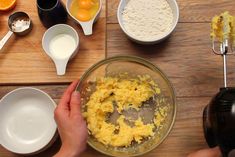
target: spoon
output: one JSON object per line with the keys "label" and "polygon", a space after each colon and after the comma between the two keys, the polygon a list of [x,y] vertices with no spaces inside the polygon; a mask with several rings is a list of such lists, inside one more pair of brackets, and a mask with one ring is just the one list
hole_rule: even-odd
{"label": "spoon", "polygon": [[[22,12],[17,12],[13,13],[13,14],[9,16],[8,23],[9,30],[8,32],[3,38],[0,42],[0,50],[2,49],[5,44],[11,36],[14,32],[14,34],[22,36],[27,34],[31,31],[32,27],[32,23],[29,17],[26,13]],[[22,20],[23,21],[25,25],[24,26],[24,27],[18,25],[20,24],[17,24],[17,22],[19,23],[21,22],[22,24]]]}
{"label": "spoon", "polygon": [[67,11],[72,18],[81,26],[85,35],[92,35],[93,31],[93,25],[98,19],[100,15],[102,7],[102,0],[99,0],[99,8],[95,15],[91,20],[84,22],[79,20],[71,14],[70,9],[71,5],[73,0],[67,0],[66,7]]}

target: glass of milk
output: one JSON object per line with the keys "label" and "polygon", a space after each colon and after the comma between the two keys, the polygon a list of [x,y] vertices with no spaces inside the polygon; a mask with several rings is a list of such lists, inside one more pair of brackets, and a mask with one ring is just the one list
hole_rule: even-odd
{"label": "glass of milk", "polygon": [[55,64],[57,75],[63,75],[65,74],[68,61],[75,56],[78,51],[79,47],[79,38],[77,33],[75,29],[70,26],[66,24],[57,24],[47,30],[44,35],[42,41],[42,45],[44,50],[48,56],[52,59]]}

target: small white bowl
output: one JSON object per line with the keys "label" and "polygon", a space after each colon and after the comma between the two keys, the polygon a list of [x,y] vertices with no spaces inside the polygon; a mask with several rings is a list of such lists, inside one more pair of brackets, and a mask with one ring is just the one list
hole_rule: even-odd
{"label": "small white bowl", "polygon": [[82,28],[85,35],[92,35],[93,31],[93,25],[98,19],[100,15],[102,7],[102,0],[99,0],[99,5],[100,3],[99,9],[96,14],[90,21],[84,22],[79,20],[71,14],[70,10],[71,4],[73,0],[67,0],[66,7],[66,9],[71,18],[77,23],[80,24],[80,25]]}
{"label": "small white bowl", "polygon": [[50,146],[55,140],[57,136],[56,129],[57,131],[57,126],[54,120],[54,112],[56,105],[49,95],[42,91],[34,88],[26,87],[14,90],[3,97],[0,101],[0,144],[4,147],[10,151],[14,153],[26,155],[30,155],[38,153],[44,150]]}
{"label": "small white bowl", "polygon": [[[72,27],[66,24],[58,24],[51,27],[44,33],[42,41],[42,46],[47,55],[52,59],[56,67],[57,75],[64,75],[66,72],[66,68],[69,60],[73,58],[77,53],[79,48],[79,37],[75,29]],[[74,49],[70,54],[70,55],[62,59],[63,58],[56,58],[50,51],[50,43],[52,39],[61,34],[66,34],[72,36],[75,41],[76,45]],[[65,46],[67,44],[65,43],[61,46]]]}
{"label": "small white bowl", "polygon": [[179,8],[177,3],[176,0],[167,0],[167,1],[171,8],[173,12],[173,24],[171,30],[164,35],[164,36],[157,38],[153,40],[147,40],[149,41],[144,40],[140,40],[135,37],[130,33],[126,30],[124,24],[123,25],[122,13],[125,7],[130,0],[121,0],[118,7],[117,16],[119,24],[124,33],[133,41],[140,44],[147,45],[155,44],[160,42],[164,40],[169,37],[176,27],[177,24],[179,19]]}

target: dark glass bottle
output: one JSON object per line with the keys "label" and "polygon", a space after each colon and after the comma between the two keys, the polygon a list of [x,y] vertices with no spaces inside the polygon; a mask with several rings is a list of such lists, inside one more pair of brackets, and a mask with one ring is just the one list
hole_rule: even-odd
{"label": "dark glass bottle", "polygon": [[66,23],[67,19],[67,12],[65,8],[61,2],[60,0],[37,0],[37,4],[38,14],[41,21],[46,28],[48,28],[56,24],[65,23]]}

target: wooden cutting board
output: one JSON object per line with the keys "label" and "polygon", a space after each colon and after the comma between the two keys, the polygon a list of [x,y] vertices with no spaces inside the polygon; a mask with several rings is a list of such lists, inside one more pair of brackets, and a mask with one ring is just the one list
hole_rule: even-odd
{"label": "wooden cutting board", "polygon": [[[106,20],[106,7],[105,0],[103,0],[103,6],[101,16],[97,22],[94,27],[92,36],[84,36],[80,26],[74,22],[70,17],[67,23],[77,30],[80,38],[80,48],[78,53],[73,60],[70,61],[67,67],[66,75],[62,76],[57,76],[54,64],[50,58],[43,51],[41,42],[43,35],[46,30],[41,23],[38,16],[36,4],[36,0],[29,1],[23,0],[17,0],[17,4],[15,8],[11,11],[7,12],[0,12],[0,39],[2,39],[7,32],[8,28],[7,23],[9,15],[16,11],[24,11],[29,15],[33,22],[33,28],[31,32],[27,36],[21,37],[14,35],[12,36],[4,47],[0,52],[0,84],[29,84],[33,83],[37,84],[52,83],[61,83],[70,82],[73,80],[80,78],[83,73],[92,65],[98,61],[104,59],[106,55],[105,44]],[[67,0],[63,0],[64,5]]]}

